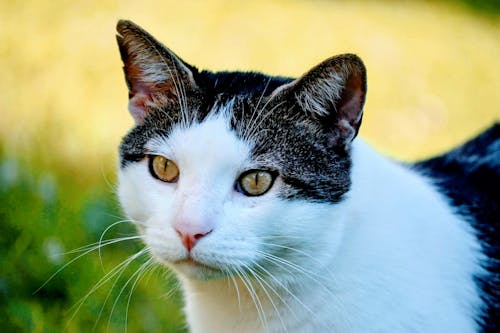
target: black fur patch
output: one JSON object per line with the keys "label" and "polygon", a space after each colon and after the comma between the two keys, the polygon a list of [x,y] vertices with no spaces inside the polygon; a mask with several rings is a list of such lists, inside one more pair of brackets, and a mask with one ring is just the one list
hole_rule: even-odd
{"label": "black fur patch", "polygon": [[478,320],[485,332],[500,332],[500,189],[500,124],[496,124],[484,133],[452,151],[443,155],[415,164],[415,169],[434,179],[441,192],[450,198],[452,204],[457,208],[458,212],[469,221],[476,231],[487,259],[483,264],[488,273],[486,276],[477,276],[477,282],[483,292],[482,297],[486,305],[482,316]]}
{"label": "black fur patch", "polygon": [[[337,203],[350,188],[351,162],[348,143],[356,136],[362,117],[362,109],[366,92],[366,73],[361,60],[353,55],[345,55],[329,59],[317,66],[297,81],[288,78],[268,76],[258,73],[200,71],[183,61],[135,24],[120,20],[118,42],[121,50],[131,97],[136,96],[136,126],[124,137],[120,146],[121,167],[126,168],[128,164],[141,160],[148,153],[144,147],[152,138],[168,136],[173,126],[180,123],[186,125],[204,120],[209,113],[224,109],[230,118],[232,128],[238,137],[253,144],[252,157],[258,167],[277,171],[284,183],[280,191],[281,198]],[[487,258],[483,265],[489,274],[476,277],[486,305],[482,317],[477,319],[486,332],[500,332],[500,246],[499,242],[500,224],[499,192],[500,186],[500,125],[496,125],[479,137],[444,155],[413,165],[414,169],[432,178],[441,192],[450,198],[451,202],[476,230]],[[160,69],[166,66],[169,75],[150,75]],[[177,82],[166,82],[164,77],[178,78]],[[181,68],[182,74],[169,71]],[[162,66],[154,66],[153,61],[159,61]],[[224,106],[230,104],[233,108],[228,111]],[[148,62],[145,67],[140,61]]]}
{"label": "black fur patch", "polygon": [[[286,97],[270,100],[266,97],[262,102],[266,107],[259,107],[254,104],[245,108],[259,112],[252,118],[252,111],[242,115],[241,111],[234,114],[237,119],[235,129],[239,136],[244,139],[248,137],[254,144],[253,159],[264,166],[267,165],[279,170],[285,185],[281,193],[282,197],[287,199],[298,198],[310,201],[331,202],[338,202],[350,186],[350,179],[349,175],[351,163],[350,158],[344,150],[329,146],[329,140],[328,129],[322,127],[320,122],[314,120],[285,96]],[[252,128],[252,133],[245,132]],[[255,104],[255,97],[251,102]]]}
{"label": "black fur patch", "polygon": [[[350,158],[347,151],[350,143],[357,133],[362,116],[362,110],[366,93],[366,73],[363,63],[357,56],[350,54],[329,58],[292,83],[290,78],[274,77],[252,72],[201,72],[181,59],[140,27],[129,21],[119,21],[117,27],[117,40],[124,65],[124,71],[129,92],[130,110],[137,124],[125,137],[120,146],[121,166],[140,160],[146,153],[145,146],[153,137],[168,136],[173,125],[178,124],[186,126],[195,122],[202,122],[209,113],[224,109],[230,119],[232,128],[238,136],[253,145],[252,158],[264,168],[277,170],[285,184],[282,188],[281,196],[287,199],[298,198],[314,201],[337,202],[350,187]],[[228,111],[226,105],[232,105]]]}
{"label": "black fur patch", "polygon": [[[254,143],[253,159],[262,166],[278,170],[285,184],[280,196],[287,199],[298,198],[311,201],[338,202],[350,186],[349,172],[351,162],[347,153],[336,147],[329,147],[327,129],[320,126],[320,122],[315,121],[305,112],[296,106],[294,101],[281,97],[270,100],[270,94],[278,87],[292,80],[288,78],[272,77],[257,73],[229,72],[215,73],[204,71],[195,73],[195,81],[202,87],[203,95],[187,97],[189,107],[188,122],[196,121],[201,122],[212,111],[218,109],[213,106],[222,106],[233,100],[231,124],[237,135]],[[124,137],[120,146],[121,166],[126,167],[128,163],[138,161],[146,154],[145,145],[154,137],[167,136],[173,125],[181,123],[183,115],[177,102],[157,108],[152,108],[145,119],[144,123],[136,126]]]}

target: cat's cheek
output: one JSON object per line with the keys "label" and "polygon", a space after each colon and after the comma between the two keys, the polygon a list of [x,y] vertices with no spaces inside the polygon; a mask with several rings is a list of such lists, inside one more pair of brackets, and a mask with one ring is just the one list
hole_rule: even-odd
{"label": "cat's cheek", "polygon": [[141,195],[142,190],[135,180],[137,177],[137,170],[132,170],[136,166],[131,166],[119,171],[118,196],[121,204],[127,217],[136,221],[143,221],[148,218],[147,210],[147,206],[144,205],[142,196]]}
{"label": "cat's cheek", "polygon": [[[145,160],[127,166],[119,170],[118,178],[118,196],[121,204],[127,217],[137,222],[142,223],[151,218],[156,206],[165,206],[169,201],[165,199],[171,196],[171,190],[161,182],[151,177]],[[157,204],[162,203],[162,205]]]}
{"label": "cat's cheek", "polygon": [[121,181],[118,188],[118,195],[121,206],[123,209],[126,216],[130,219],[137,221],[142,221],[147,217],[144,215],[145,211],[140,207],[142,206],[137,204],[136,196],[135,192],[130,190],[131,187],[129,183]]}
{"label": "cat's cheek", "polygon": [[144,241],[150,249],[151,253],[155,260],[170,267],[174,262],[186,259],[188,257],[188,253],[182,244],[179,238],[175,233],[174,230],[167,227],[155,226],[153,221],[147,221],[148,227],[144,228],[144,234],[143,232]]}

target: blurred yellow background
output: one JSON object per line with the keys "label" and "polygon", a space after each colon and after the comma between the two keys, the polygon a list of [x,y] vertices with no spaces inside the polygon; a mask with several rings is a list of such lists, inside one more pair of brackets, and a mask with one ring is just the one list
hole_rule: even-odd
{"label": "blurred yellow background", "polygon": [[[57,254],[98,240],[107,226],[121,218],[113,193],[117,146],[121,138],[133,124],[127,110],[127,92],[115,38],[115,25],[118,19],[130,19],[142,26],[189,63],[201,69],[220,70],[256,70],[275,75],[297,76],[332,55],[349,52],[358,54],[368,67],[368,94],[361,136],[385,154],[404,160],[423,158],[449,149],[481,131],[500,119],[500,5],[492,7],[496,12],[479,11],[477,5],[496,1],[455,0],[439,1],[287,1],[283,0],[233,1],[138,1],[0,0],[0,268],[0,327],[17,332],[86,332],[95,325],[95,331],[123,332],[127,326],[130,332],[184,332],[178,295],[173,300],[162,297],[172,284],[159,275],[146,285],[139,283],[133,301],[115,310],[113,300],[124,300],[112,286],[92,293],[72,321],[70,308],[94,286],[103,273],[99,256],[85,257],[66,268],[39,292],[33,293],[54,272],[72,258]],[[103,251],[104,272],[108,272],[141,245],[118,245],[110,252]],[[118,290],[128,281],[132,282],[139,263],[115,279]],[[105,237],[134,233],[133,229],[114,228]],[[132,320],[127,324],[124,319],[126,312]],[[95,315],[103,311],[103,320]]]}
{"label": "blurred yellow background", "polygon": [[1,141],[7,154],[34,153],[44,157],[43,162],[49,164],[54,160],[79,165],[83,159],[87,168],[98,169],[113,156],[120,138],[133,123],[127,112],[127,94],[114,35],[116,21],[121,18],[131,19],[144,27],[188,62],[200,68],[216,70],[259,70],[270,74],[297,76],[327,57],[344,52],[356,53],[363,58],[368,68],[369,90],[361,136],[383,151],[404,159],[413,159],[442,151],[458,143],[500,118],[500,20],[495,16],[485,17],[469,11],[460,5],[416,2],[253,1],[32,1],[1,1],[0,6],[0,79]]}

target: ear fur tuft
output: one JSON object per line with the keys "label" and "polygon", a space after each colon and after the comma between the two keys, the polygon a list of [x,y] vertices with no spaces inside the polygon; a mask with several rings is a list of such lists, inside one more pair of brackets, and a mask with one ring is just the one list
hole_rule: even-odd
{"label": "ear fur tuft", "polygon": [[187,64],[143,29],[131,21],[121,20],[117,24],[117,41],[124,66],[124,71],[129,93],[129,109],[136,123],[142,123],[147,115],[150,108],[159,104],[171,102],[180,103],[181,96],[184,92],[196,89],[193,73],[196,69]]}
{"label": "ear fur tuft", "polygon": [[291,92],[301,108],[328,128],[332,145],[343,145],[348,144],[356,137],[361,123],[366,93],[366,69],[361,59],[354,54],[344,54],[327,59],[293,82],[286,89]]}

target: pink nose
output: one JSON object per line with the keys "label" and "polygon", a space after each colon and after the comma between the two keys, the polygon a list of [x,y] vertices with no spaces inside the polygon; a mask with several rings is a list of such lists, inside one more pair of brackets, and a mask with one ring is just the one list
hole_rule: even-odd
{"label": "pink nose", "polygon": [[196,226],[188,224],[179,224],[174,227],[182,242],[188,251],[191,251],[198,241],[205,236],[213,230],[208,226],[200,226],[196,225]]}

